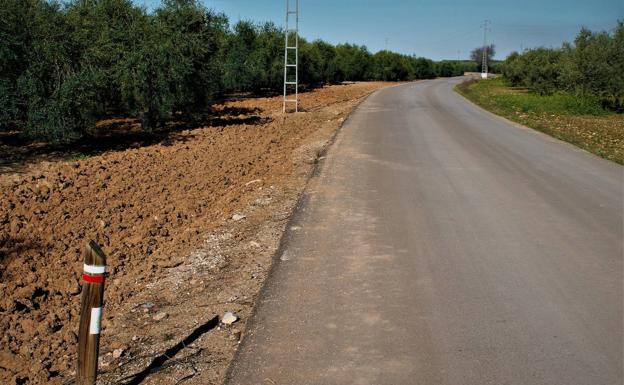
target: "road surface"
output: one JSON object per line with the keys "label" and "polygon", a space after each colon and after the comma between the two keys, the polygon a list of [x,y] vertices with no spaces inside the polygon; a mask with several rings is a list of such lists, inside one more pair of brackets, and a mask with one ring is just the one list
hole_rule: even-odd
{"label": "road surface", "polygon": [[513,125],[474,106],[451,90],[460,78],[422,82],[384,89],[369,97],[344,125],[318,176],[313,179],[280,252],[245,339],[227,377],[230,385],[372,384],[475,385],[531,384],[540,385],[622,385],[623,379],[623,167],[526,128]]}

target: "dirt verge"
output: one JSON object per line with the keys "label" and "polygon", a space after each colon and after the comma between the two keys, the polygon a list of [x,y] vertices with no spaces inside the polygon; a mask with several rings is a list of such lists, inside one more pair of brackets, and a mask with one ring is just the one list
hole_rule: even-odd
{"label": "dirt verge", "polygon": [[[300,95],[306,112],[282,117],[280,98],[251,99],[226,103],[216,108],[238,113],[209,126],[178,132],[153,145],[110,152],[73,162],[41,162],[29,167],[25,173],[0,175],[0,329],[0,384],[59,384],[73,382],[83,246],[90,239],[96,240],[108,255],[110,275],[106,289],[100,360],[100,384],[220,384],[241,338],[256,297],[268,271],[283,230],[318,157],[349,112],[364,97],[386,83],[358,83],[324,88]],[[229,311],[241,318],[231,326],[215,323],[215,318]]]}

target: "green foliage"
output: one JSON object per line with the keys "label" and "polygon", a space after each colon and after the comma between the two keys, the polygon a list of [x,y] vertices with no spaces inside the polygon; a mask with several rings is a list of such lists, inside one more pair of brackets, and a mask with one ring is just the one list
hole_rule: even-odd
{"label": "green foliage", "polygon": [[403,55],[385,50],[374,54],[371,68],[370,77],[377,80],[390,81],[407,80],[410,74],[410,67],[407,58]]}
{"label": "green foliage", "polygon": [[315,40],[312,44],[319,53],[320,61],[319,75],[322,82],[325,83],[330,84],[339,82],[339,75],[336,50],[334,46],[321,40]]}
{"label": "green foliage", "polygon": [[594,95],[600,98],[608,106],[620,110],[624,109],[624,22],[619,22],[614,34],[611,35],[605,32],[594,33],[585,29],[581,30],[574,42],[574,46],[565,45],[563,49],[564,53],[563,68],[563,80],[568,84],[573,85],[574,90],[580,93]]}
{"label": "green foliage", "polygon": [[313,85],[328,84],[339,82],[341,72],[338,67],[337,58],[335,47],[325,42],[318,40],[310,43],[300,37],[299,42],[299,51],[300,55],[299,66],[299,81],[305,84]]}
{"label": "green foliage", "polygon": [[408,57],[408,63],[410,67],[410,73],[409,78],[410,80],[425,79],[429,79],[434,78],[437,76],[435,63],[432,60],[424,58]]}
{"label": "green foliage", "polygon": [[142,43],[134,50],[126,54],[120,65],[121,93],[123,102],[128,111],[141,115],[143,129],[150,131],[162,124],[172,113],[177,100],[183,98],[181,85],[184,80],[184,76],[190,69],[190,63],[181,53],[175,43],[174,37],[169,35],[167,26],[159,20],[153,19],[146,19],[141,29]]}
{"label": "green foliage", "polygon": [[26,135],[32,138],[58,142],[65,142],[77,139],[89,133],[90,129],[94,128],[97,116],[96,112],[97,89],[101,86],[103,78],[99,72],[86,70],[67,77],[48,99],[34,98],[29,105],[28,116],[28,125],[25,131]]}
{"label": "green foliage", "polygon": [[241,21],[234,26],[234,33],[228,36],[225,48],[224,73],[223,79],[224,87],[230,91],[237,91],[250,90],[256,88],[255,82],[258,77],[262,77],[264,68],[261,58],[261,53],[258,52],[258,33],[257,29],[251,22],[245,21]]}
{"label": "green foliage", "polygon": [[545,114],[550,113],[565,115],[593,115],[597,116],[605,114],[598,99],[591,96],[580,97],[570,93],[560,91],[549,95],[527,92],[521,89],[516,89],[515,92],[504,92],[506,81],[500,78],[481,82],[477,85],[465,88],[477,96],[484,98],[492,98],[491,103],[495,103],[497,107],[505,110],[523,113]]}
{"label": "green foliage", "polygon": [[161,8],[157,9],[155,17],[151,18],[151,28],[144,38],[146,42],[147,56],[153,58],[151,74],[146,74],[148,80],[151,75],[158,78],[157,82],[166,96],[160,95],[164,109],[158,116],[165,117],[174,111],[193,112],[202,110],[222,92],[222,73],[220,53],[225,35],[224,31],[227,21],[224,16],[215,14],[205,8],[196,0],[165,0]]}
{"label": "green foliage", "polygon": [[0,0],[0,7],[3,11],[0,18],[0,130],[9,128],[11,123],[24,117],[23,106],[20,106],[17,85],[17,81],[26,69],[29,42],[31,34],[28,26],[34,17],[35,3],[31,1],[17,0]]}
{"label": "green foliage", "polygon": [[225,90],[229,92],[251,91],[257,93],[264,90],[277,89],[283,84],[283,53],[284,37],[282,31],[273,24],[256,25],[247,21],[243,21],[236,24],[232,33],[227,36],[227,41],[224,47],[224,74],[223,79]]}
{"label": "green foliage", "polygon": [[488,70],[489,73],[500,74],[502,71],[503,61],[493,60],[490,63],[489,61]]}
{"label": "green foliage", "polygon": [[337,79],[343,81],[347,80],[352,81],[359,81],[366,80],[372,64],[372,55],[365,46],[361,46],[346,44],[338,44],[336,48]]}
{"label": "green foliage", "polygon": [[76,65],[82,68],[97,68],[104,80],[96,94],[99,115],[109,112],[122,112],[120,94],[121,83],[119,63],[124,60],[126,53],[131,51],[141,44],[135,31],[138,25],[146,20],[142,10],[133,6],[131,0],[77,0],[70,4],[66,10],[66,18],[75,57]]}
{"label": "green foliage", "polygon": [[23,15],[25,19],[16,22],[25,24],[26,33],[22,36],[22,53],[15,49],[10,50],[21,57],[19,66],[11,68],[10,72],[16,74],[14,96],[19,109],[19,117],[25,122],[23,130],[27,136],[46,140],[65,141],[77,138],[93,127],[93,93],[88,85],[99,82],[97,70],[81,70],[73,58],[77,50],[69,34],[70,26],[58,4],[39,1],[31,1]]}
{"label": "green foliage", "polygon": [[351,79],[346,76],[347,68],[342,68],[341,65],[349,65],[343,60],[344,56],[340,58],[337,53],[336,47],[319,39],[310,43],[305,40],[300,38],[299,42],[300,48],[300,69],[299,67],[300,74],[299,81],[305,84],[314,85],[338,83],[338,82]]}
{"label": "green foliage", "polygon": [[258,50],[261,54],[263,66],[263,70],[262,77],[258,78],[257,90],[280,90],[283,85],[284,63],[284,32],[273,23],[266,23],[260,27],[260,32],[258,36]]}
{"label": "green foliage", "polygon": [[[230,28],[225,17],[205,8],[198,0],[163,0],[160,6],[150,13],[129,0],[0,0],[0,130],[18,130],[32,139],[56,142],[68,142],[97,133],[96,121],[111,115],[132,115],[141,117],[143,129],[148,132],[163,126],[176,114],[193,114],[205,111],[205,107],[227,93],[273,93],[281,91],[284,77],[284,31],[273,24],[256,24],[244,20]],[[371,54],[366,47],[347,44],[333,45],[320,40],[310,42],[302,38],[299,42],[299,82],[307,87],[350,81],[378,80],[399,81],[461,75],[466,69],[466,62],[435,63],[430,60],[386,51]]]}
{"label": "green foliage", "polygon": [[459,67],[452,62],[447,61],[443,61],[438,64],[437,69],[437,75],[441,77],[448,77],[460,75],[457,72],[459,71]]}
{"label": "green foliage", "polygon": [[542,95],[550,95],[562,91],[573,93],[580,100],[598,100],[604,107],[620,111],[624,110],[624,24],[620,21],[613,34],[603,32],[595,33],[585,29],[580,31],[573,45],[566,43],[561,49],[539,48],[525,51],[521,54],[515,53],[510,54],[502,66],[502,73],[509,84],[518,87],[526,87],[532,92]]}
{"label": "green foliage", "polygon": [[437,76],[441,77],[445,77],[462,76],[466,72],[476,72],[478,68],[474,62],[470,61],[445,61],[437,62],[435,68]]}
{"label": "green foliage", "polygon": [[530,86],[531,90],[541,95],[549,95],[561,88],[561,51],[542,48],[530,50],[516,60],[515,65],[520,68],[517,71],[521,74],[523,81],[526,85]]}

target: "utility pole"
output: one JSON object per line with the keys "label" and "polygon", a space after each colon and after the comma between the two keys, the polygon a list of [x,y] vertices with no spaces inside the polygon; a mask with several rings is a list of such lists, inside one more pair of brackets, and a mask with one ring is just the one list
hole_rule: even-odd
{"label": "utility pole", "polygon": [[484,40],[482,54],[483,54],[482,63],[482,69],[481,78],[486,79],[487,79],[488,75],[488,55],[487,36],[487,32],[491,30],[490,27],[491,23],[490,20],[485,20],[482,26],[484,31]]}
{"label": "utility pole", "polygon": [[[294,11],[291,7],[292,0],[286,0],[285,37],[285,51],[284,82],[283,105],[283,112],[286,113],[287,109],[287,103],[294,103],[294,111],[298,113],[298,106],[299,102],[298,95],[298,80],[299,76],[298,71],[298,58],[299,39],[298,35],[299,17],[299,0],[295,0]],[[294,28],[291,28],[291,17],[295,18]],[[294,93],[294,99],[289,99],[288,96]],[[294,61],[288,58],[294,55]],[[294,80],[292,73],[294,70]]]}

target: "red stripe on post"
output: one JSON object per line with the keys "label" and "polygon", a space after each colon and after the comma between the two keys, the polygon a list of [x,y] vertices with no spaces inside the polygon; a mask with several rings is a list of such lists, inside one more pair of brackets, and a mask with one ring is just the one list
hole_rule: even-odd
{"label": "red stripe on post", "polygon": [[94,275],[83,274],[82,277],[84,281],[91,283],[97,283],[99,284],[104,283],[105,279],[105,277],[104,275],[92,276]]}

